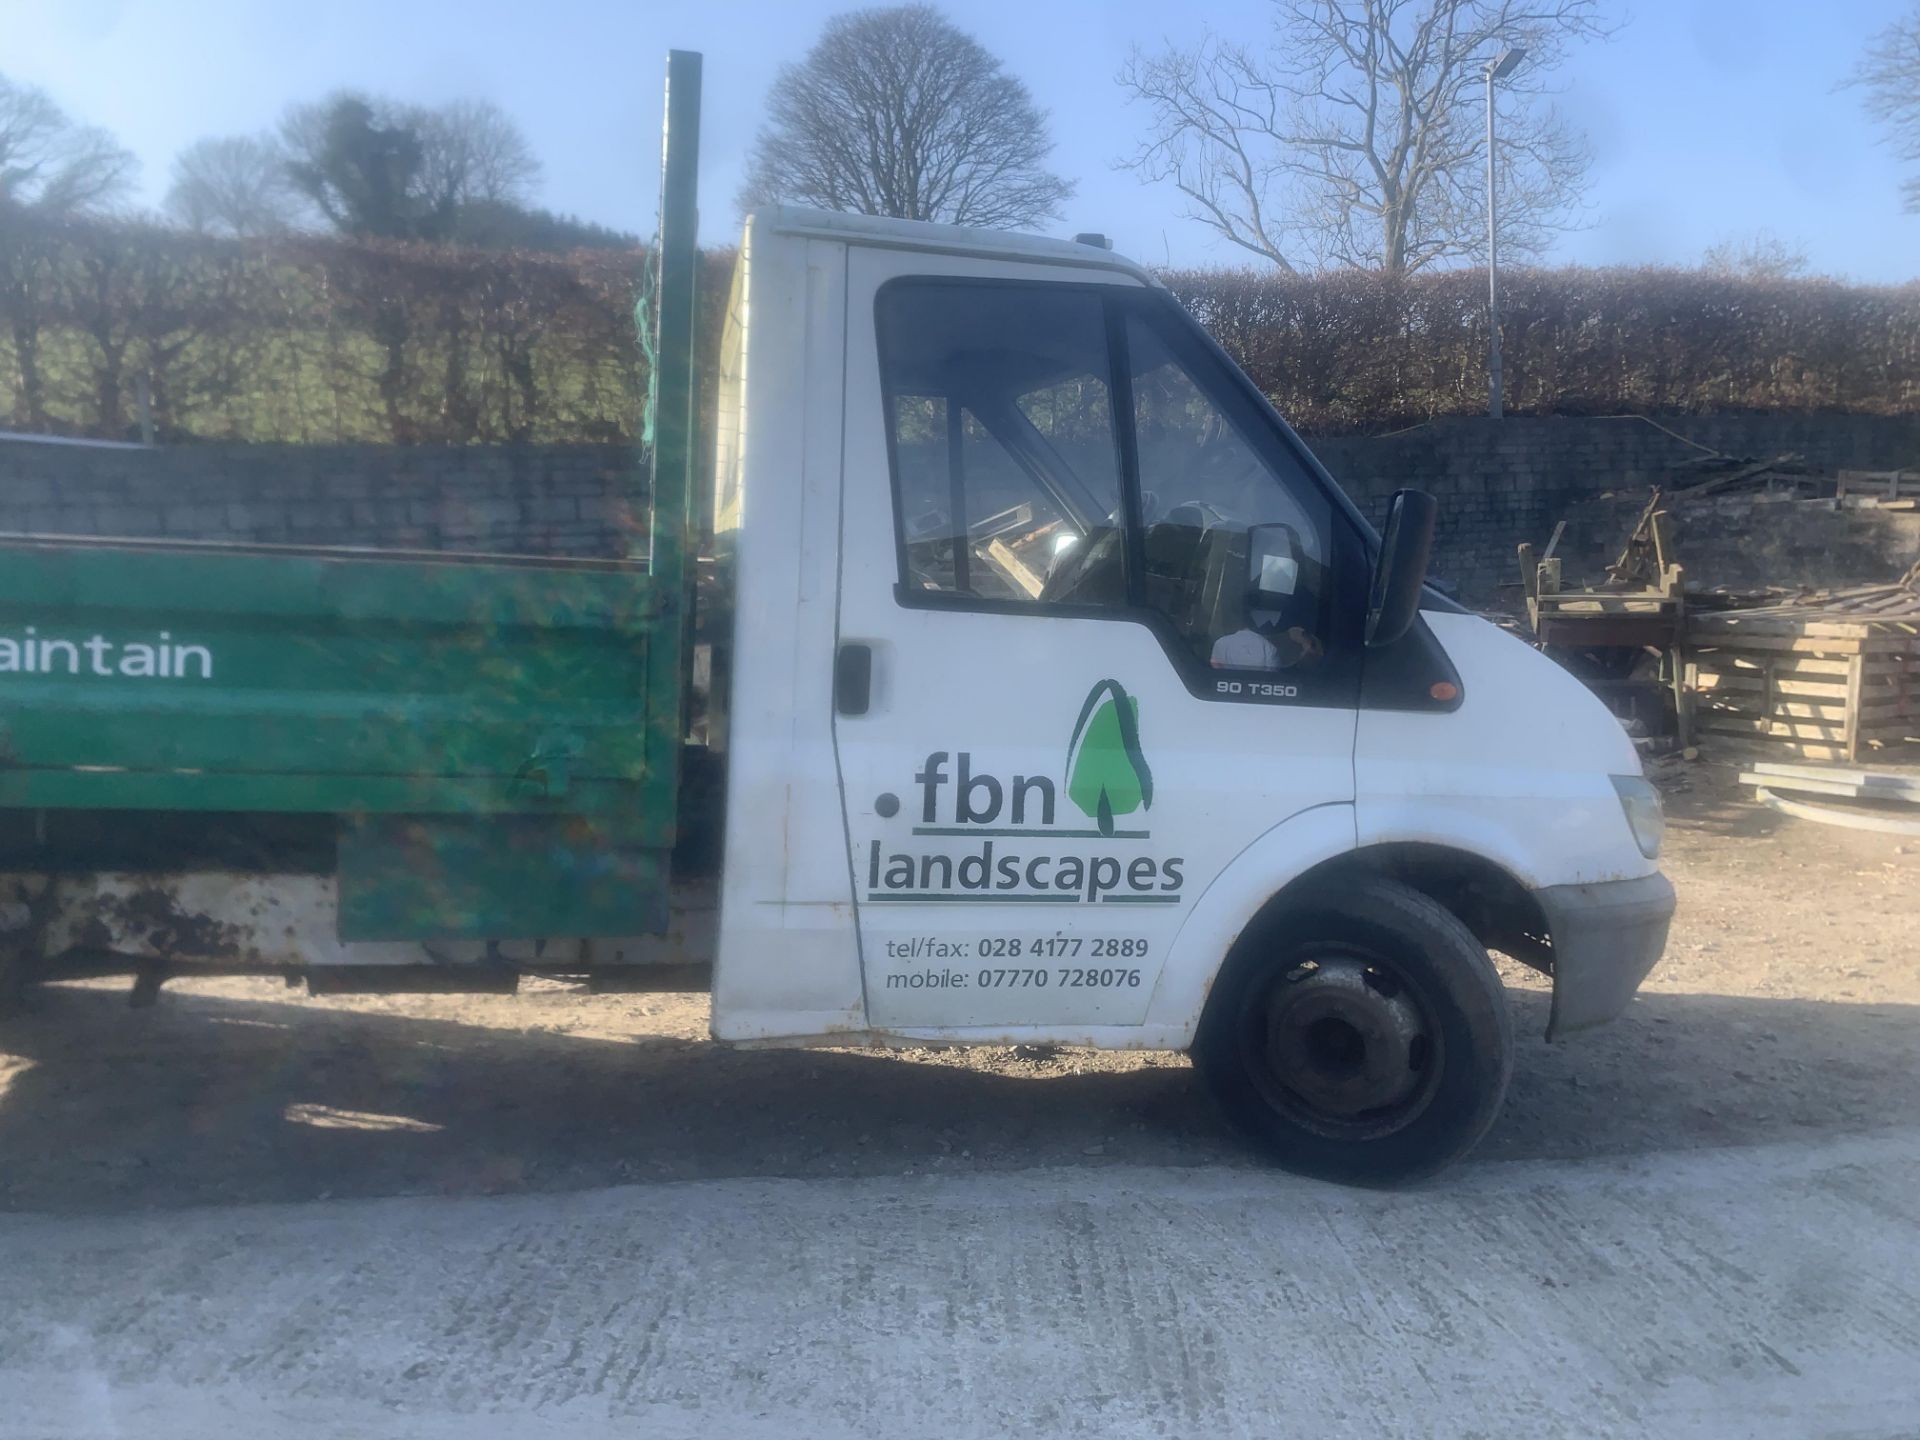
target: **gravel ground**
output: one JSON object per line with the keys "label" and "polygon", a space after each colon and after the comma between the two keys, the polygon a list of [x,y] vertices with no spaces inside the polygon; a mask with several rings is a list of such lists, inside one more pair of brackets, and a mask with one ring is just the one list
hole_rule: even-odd
{"label": "gravel ground", "polygon": [[[1221,1125],[1181,1056],[1013,1048],[935,1051],[730,1051],[708,1043],[703,995],[591,996],[572,986],[537,982],[518,997],[311,998],[273,982],[228,980],[171,984],[155,1010],[128,1010],[122,984],[51,986],[36,1012],[0,1025],[0,1209],[62,1213],[338,1197],[560,1191],[629,1183],[754,1177],[895,1176],[1083,1167],[1254,1166],[1253,1156]],[[1725,766],[1663,766],[1672,821],[1666,866],[1682,898],[1669,955],[1621,1022],[1558,1046],[1543,1043],[1548,995],[1537,976],[1507,967],[1522,1043],[1507,1111],[1467,1166],[1864,1134],[1913,1122],[1920,1098],[1920,844],[1775,816],[1744,799]]]}

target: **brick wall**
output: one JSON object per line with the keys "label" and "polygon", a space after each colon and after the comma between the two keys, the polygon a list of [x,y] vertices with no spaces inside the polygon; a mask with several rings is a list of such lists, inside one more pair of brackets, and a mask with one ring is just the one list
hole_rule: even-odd
{"label": "brick wall", "polygon": [[[635,461],[627,447],[186,446],[151,450],[46,444],[0,438],[0,530],[582,555],[622,555],[644,530],[644,508],[633,501]],[[1438,421],[1395,435],[1308,437],[1323,462],[1376,521],[1401,485],[1429,489],[1443,502],[1435,570],[1473,604],[1489,602],[1518,575],[1513,548],[1524,538],[1542,546],[1563,517],[1569,579],[1618,548],[1649,487],[1669,480],[1675,466],[1702,452],[1685,440],[1733,455],[1768,458],[1792,452],[1825,469],[1920,466],[1920,417],[1762,415],[1677,418],[1662,422],[1686,440],[1635,419],[1526,418]],[[1883,578],[1920,555],[1920,523],[1906,517],[1737,501],[1697,504],[1680,513],[1682,557],[1696,581],[1709,584],[1802,583]]]}

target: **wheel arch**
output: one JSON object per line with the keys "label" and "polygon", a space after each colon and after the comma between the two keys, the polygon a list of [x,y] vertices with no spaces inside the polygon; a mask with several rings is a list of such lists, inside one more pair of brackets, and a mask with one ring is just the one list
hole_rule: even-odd
{"label": "wheel arch", "polygon": [[[1350,877],[1372,876],[1393,879],[1427,896],[1458,919],[1485,948],[1498,950],[1551,977],[1553,970],[1550,931],[1545,913],[1527,885],[1508,868],[1482,854],[1453,845],[1426,841],[1388,841],[1335,848],[1326,824],[1341,807],[1326,807],[1293,819],[1279,830],[1291,830],[1313,815],[1318,820],[1308,835],[1291,838],[1318,840],[1321,852],[1274,889],[1269,868],[1259,894],[1248,894],[1242,881],[1239,913],[1227,927],[1217,922],[1184,929],[1176,941],[1177,958],[1191,963],[1168,967],[1168,975],[1182,974],[1184,982],[1171,992],[1165,978],[1153,1006],[1153,1019],[1183,1025],[1190,1043],[1221,973],[1235,958],[1253,949],[1286,912],[1311,893],[1324,893]],[[1229,870],[1261,861],[1256,848]],[[1214,944],[1210,958],[1194,953],[1200,945]],[[1174,1005],[1184,1006],[1184,1014],[1168,1013]]]}
{"label": "wheel arch", "polygon": [[[1484,855],[1447,844],[1419,841],[1391,841],[1368,845],[1320,863],[1295,878],[1274,895],[1256,919],[1281,912],[1307,890],[1337,885],[1346,874],[1365,874],[1393,879],[1427,896],[1460,920],[1483,946],[1501,951],[1549,976],[1553,973],[1549,920],[1531,889],[1508,869]],[[1242,942],[1254,933],[1255,925],[1250,924]]]}

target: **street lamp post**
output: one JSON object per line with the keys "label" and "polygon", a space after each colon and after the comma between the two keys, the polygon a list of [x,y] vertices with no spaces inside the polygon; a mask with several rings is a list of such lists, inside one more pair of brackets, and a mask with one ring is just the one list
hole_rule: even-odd
{"label": "street lamp post", "polygon": [[1497,420],[1503,417],[1503,392],[1497,242],[1497,194],[1495,136],[1495,82],[1508,76],[1526,56],[1524,47],[1513,46],[1505,49],[1485,65],[1486,91],[1488,268],[1489,294],[1489,392],[1488,411],[1490,418]]}

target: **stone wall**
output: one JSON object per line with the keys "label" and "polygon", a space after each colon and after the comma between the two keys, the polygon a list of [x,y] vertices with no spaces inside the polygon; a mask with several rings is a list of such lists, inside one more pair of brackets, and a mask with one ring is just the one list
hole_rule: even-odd
{"label": "stone wall", "polygon": [[0,530],[38,534],[111,535],[267,543],[594,556],[620,555],[644,529],[645,512],[631,503],[638,468],[632,450],[618,446],[478,447],[293,446],[189,446],[152,448],[0,439]]}
{"label": "stone wall", "polygon": [[[1802,501],[1777,497],[1745,496],[1669,504],[1676,547],[1690,587],[1724,587],[1737,590],[1776,586],[1815,588],[1895,579],[1920,560],[1920,514],[1869,508],[1841,508],[1832,501]],[[1594,498],[1572,508],[1561,550],[1567,582],[1599,578],[1604,566],[1616,556],[1646,501],[1642,492]]]}
{"label": "stone wall", "polygon": [[[1758,415],[1662,418],[1657,425],[1638,418],[1521,418],[1435,421],[1392,436],[1307,437],[1316,454],[1369,515],[1380,521],[1393,491],[1406,485],[1429,490],[1442,501],[1434,570],[1475,604],[1493,601],[1501,585],[1518,581],[1515,546],[1526,539],[1543,548],[1561,518],[1570,523],[1561,548],[1570,582],[1592,563],[1616,554],[1651,487],[1700,479],[1675,470],[1707,450],[1763,460],[1794,453],[1819,470],[1920,467],[1920,416]],[[1751,555],[1741,527],[1799,524],[1789,516],[1813,511],[1813,506],[1760,510],[1750,500],[1735,500],[1715,509],[1713,522],[1695,526],[1676,508],[1682,526],[1681,555],[1694,579],[1704,584],[1813,583],[1802,579],[1762,582],[1748,560],[1783,547],[1764,543]],[[1863,511],[1832,512],[1818,527],[1821,543],[1835,547],[1836,571],[1824,581],[1879,578],[1901,553],[1899,524]]]}
{"label": "stone wall", "polygon": [[[150,449],[43,443],[0,437],[0,530],[577,555],[622,555],[644,535],[644,506],[634,499],[636,463],[627,447],[190,446]],[[1920,417],[1763,415],[1640,419],[1527,418],[1438,421],[1384,436],[1308,437],[1328,469],[1377,521],[1394,489],[1413,485],[1436,493],[1443,506],[1434,570],[1471,603],[1490,603],[1518,578],[1514,547],[1523,539],[1543,546],[1560,518],[1570,521],[1561,549],[1570,582],[1617,550],[1651,486],[1672,483],[1677,468],[1706,449],[1762,459],[1793,453],[1824,469],[1920,466]],[[1694,581],[1705,584],[1818,583],[1885,578],[1920,556],[1920,520],[1892,514],[1734,500],[1678,506],[1682,556]]]}

